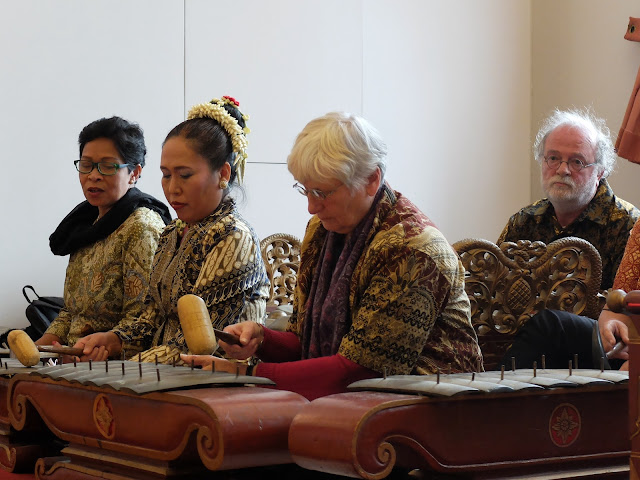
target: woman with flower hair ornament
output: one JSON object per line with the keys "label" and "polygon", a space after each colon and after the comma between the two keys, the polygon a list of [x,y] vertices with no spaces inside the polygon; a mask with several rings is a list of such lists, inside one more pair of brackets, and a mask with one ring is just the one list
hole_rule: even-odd
{"label": "woman with flower hair ornament", "polygon": [[103,360],[109,357],[134,356],[144,361],[158,361],[164,363],[179,361],[179,353],[188,351],[177,311],[177,300],[187,294],[197,295],[205,301],[214,329],[241,321],[255,322],[264,318],[269,291],[269,282],[259,249],[259,240],[251,227],[239,214],[228,190],[242,180],[246,158],[246,118],[239,110],[239,103],[231,96],[191,107],[187,119],[169,132],[163,144],[161,156],[162,185],[167,200],[178,216],[162,233],[153,262],[149,289],[142,315],[125,319],[113,330],[81,338],[75,346],[85,349],[81,360]]}
{"label": "woman with flower hair ornament", "polygon": [[386,167],[386,146],[374,128],[361,117],[336,111],[311,121],[298,136],[288,159],[288,168],[298,182],[293,187],[307,197],[310,220],[303,240],[292,315],[284,332],[271,330],[255,323],[245,322],[228,326],[224,330],[239,336],[242,346],[220,343],[228,357],[242,360],[256,355],[262,362],[254,366],[240,366],[227,360],[208,356],[182,356],[183,360],[209,368],[215,363],[215,370],[253,374],[274,380],[278,388],[296,392],[311,400],[320,396],[342,392],[354,381],[391,374],[423,374],[444,371],[458,372],[482,370],[482,358],[470,317],[470,304],[464,289],[464,269],[456,253],[428,217],[399,192],[393,190],[384,179]]}

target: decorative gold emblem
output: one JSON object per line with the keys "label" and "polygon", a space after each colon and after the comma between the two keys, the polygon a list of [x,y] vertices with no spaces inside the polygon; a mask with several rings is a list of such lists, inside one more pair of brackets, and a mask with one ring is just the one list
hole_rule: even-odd
{"label": "decorative gold emblem", "polygon": [[94,401],[93,412],[93,417],[95,425],[103,436],[108,439],[112,439],[115,434],[115,419],[113,413],[113,409],[108,397],[103,394],[99,394]]}
{"label": "decorative gold emblem", "polygon": [[578,438],[581,428],[581,419],[578,410],[571,404],[565,403],[556,407],[552,413],[549,420],[549,432],[552,442],[557,446],[562,447],[566,447],[570,445]]}

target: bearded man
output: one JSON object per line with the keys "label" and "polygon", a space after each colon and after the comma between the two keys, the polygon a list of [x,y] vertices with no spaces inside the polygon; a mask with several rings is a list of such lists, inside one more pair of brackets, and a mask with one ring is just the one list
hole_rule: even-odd
{"label": "bearded man", "polygon": [[[615,196],[606,179],[615,166],[616,156],[606,123],[586,110],[556,111],[544,121],[536,137],[533,154],[541,167],[542,187],[547,197],[522,209],[510,218],[498,241],[537,240],[548,243],[559,238],[574,236],[587,240],[599,251],[603,264],[602,291],[611,288],[624,252],[630,232],[640,215],[640,211],[633,205]],[[566,368],[569,360],[579,357],[579,368],[597,368],[596,359],[612,348],[615,325],[611,321],[612,311],[602,311],[600,317],[602,336],[609,341],[604,349],[594,339],[598,333],[598,321],[563,311],[545,309],[535,314],[519,330],[510,348],[503,357],[502,364],[508,368],[514,363],[517,368],[529,368],[544,355],[547,368]],[[619,368],[628,356],[625,349],[608,368]]]}
{"label": "bearded man", "polygon": [[546,197],[522,209],[511,217],[500,236],[497,242],[524,240],[541,241],[547,244],[556,239],[571,236],[580,237],[590,242],[600,253],[603,267],[601,290],[612,288],[614,278],[623,255],[629,234],[640,215],[640,210],[630,203],[615,196],[606,179],[615,167],[616,157],[609,130],[603,120],[594,116],[590,111],[576,109],[567,111],[555,110],[544,122],[536,137],[534,145],[534,156],[540,165],[542,186]]}

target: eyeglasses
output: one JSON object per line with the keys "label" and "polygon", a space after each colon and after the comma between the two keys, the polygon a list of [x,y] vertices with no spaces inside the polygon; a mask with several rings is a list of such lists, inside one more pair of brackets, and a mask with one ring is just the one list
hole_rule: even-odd
{"label": "eyeglasses", "polygon": [[116,174],[120,169],[131,166],[135,166],[132,164],[122,164],[107,162],[94,162],[87,160],[75,160],[74,164],[79,173],[87,174],[91,173],[93,169],[97,167],[99,173],[106,176],[111,176]]}
{"label": "eyeglasses", "polygon": [[294,183],[293,188],[295,189],[301,194],[307,197],[310,195],[314,198],[323,200],[325,199],[337,191],[342,185],[339,186],[332,190],[328,192],[323,191],[318,189],[307,189],[302,185],[298,183]]}
{"label": "eyeglasses", "polygon": [[576,173],[580,171],[585,168],[591,167],[597,164],[596,162],[590,164],[586,164],[578,158],[571,158],[567,160],[562,160],[562,157],[555,155],[544,156],[544,159],[549,168],[555,170],[559,168],[562,163],[566,163],[568,167],[572,172]]}

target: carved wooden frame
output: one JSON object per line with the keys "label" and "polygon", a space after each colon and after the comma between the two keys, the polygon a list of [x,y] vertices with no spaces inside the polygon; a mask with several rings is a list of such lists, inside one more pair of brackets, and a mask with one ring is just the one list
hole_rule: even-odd
{"label": "carved wooden frame", "polygon": [[543,309],[563,310],[597,319],[602,306],[599,297],[602,271],[601,258],[595,247],[585,240],[575,237],[566,237],[547,244],[537,241],[521,240],[517,242],[504,242],[499,246],[487,240],[474,238],[461,240],[453,245],[460,257],[465,269],[465,286],[471,305],[472,322],[477,333],[484,358],[485,369],[495,369],[517,332],[533,314]]}
{"label": "carved wooden frame", "polygon": [[277,233],[264,238],[260,243],[260,249],[270,283],[270,296],[266,307],[274,307],[292,304],[300,261],[301,241],[296,237],[292,235],[284,233]]}

